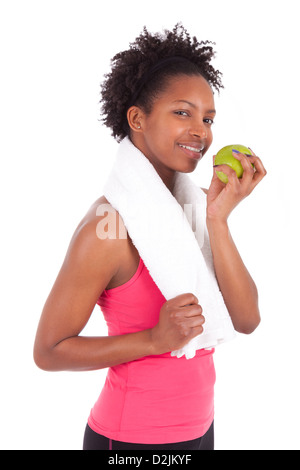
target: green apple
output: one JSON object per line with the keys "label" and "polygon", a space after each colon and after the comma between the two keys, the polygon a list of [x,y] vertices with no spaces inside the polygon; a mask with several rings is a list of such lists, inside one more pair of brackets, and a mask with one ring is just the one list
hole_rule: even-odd
{"label": "green apple", "polygon": [[[242,145],[236,144],[238,145],[229,145],[221,149],[216,155],[214,165],[218,165],[225,164],[232,168],[236,173],[238,178],[241,178],[243,174],[243,168],[239,160],[236,159],[232,151],[233,149],[238,151],[244,154],[251,154],[250,149]],[[224,183],[228,184],[228,178],[225,173],[220,171],[216,171],[218,178]]]}

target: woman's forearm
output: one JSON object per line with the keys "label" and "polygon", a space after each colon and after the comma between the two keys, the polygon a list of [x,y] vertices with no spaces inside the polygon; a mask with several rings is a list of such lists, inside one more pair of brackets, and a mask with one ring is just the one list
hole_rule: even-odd
{"label": "woman's forearm", "polygon": [[151,330],[146,330],[139,332],[125,335],[101,337],[92,337],[76,336],[65,339],[52,348],[45,351],[41,351],[35,350],[35,361],[40,368],[49,371],[85,371],[101,369],[114,366],[142,358],[155,353],[152,342]]}
{"label": "woman's forearm", "polygon": [[225,302],[231,317],[235,329],[239,332],[248,334],[254,331],[260,321],[260,317],[258,303],[258,295],[256,286],[245,266],[231,236],[227,223],[223,221],[213,220],[208,219],[207,224],[213,256],[215,270],[217,279]]}

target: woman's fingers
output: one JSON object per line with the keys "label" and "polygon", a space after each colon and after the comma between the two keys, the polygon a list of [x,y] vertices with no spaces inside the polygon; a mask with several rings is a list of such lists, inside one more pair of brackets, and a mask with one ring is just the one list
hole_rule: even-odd
{"label": "woman's fingers", "polygon": [[254,157],[249,157],[249,159],[253,164],[255,168],[255,172],[253,177],[253,181],[255,184],[255,186],[266,176],[267,172],[260,158],[256,156],[252,156]]}
{"label": "woman's fingers", "polygon": [[216,171],[217,172],[221,172],[225,174],[228,178],[228,182],[227,185],[233,186],[235,187],[240,186],[240,181],[235,171],[228,165],[224,164],[219,164],[221,165],[215,165],[214,167]]}
{"label": "woman's fingers", "polygon": [[243,175],[241,179],[245,181],[250,182],[253,178],[255,170],[255,168],[252,163],[251,160],[255,157],[239,152],[233,152],[234,157],[238,160],[239,160],[243,168]]}
{"label": "woman's fingers", "polygon": [[260,158],[250,149],[251,154],[238,154],[239,158],[244,169],[243,177],[251,179],[251,181],[253,184],[253,188],[266,176],[267,172]]}

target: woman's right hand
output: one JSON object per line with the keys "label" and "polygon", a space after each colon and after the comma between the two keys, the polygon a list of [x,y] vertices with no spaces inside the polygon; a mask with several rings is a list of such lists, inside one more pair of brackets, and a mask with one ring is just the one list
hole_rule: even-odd
{"label": "woman's right hand", "polygon": [[153,345],[155,354],[162,354],[175,350],[180,349],[185,345],[193,338],[197,336],[203,332],[203,326],[205,319],[202,313],[202,309],[197,298],[193,294],[187,293],[178,296],[164,303],[160,311],[159,323],[151,330]]}

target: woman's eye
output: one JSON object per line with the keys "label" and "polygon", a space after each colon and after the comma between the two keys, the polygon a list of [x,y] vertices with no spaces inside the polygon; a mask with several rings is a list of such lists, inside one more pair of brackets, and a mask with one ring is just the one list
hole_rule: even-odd
{"label": "woman's eye", "polygon": [[206,119],[203,121],[210,125],[213,125],[214,123],[213,119]]}
{"label": "woman's eye", "polygon": [[188,112],[180,110],[181,111],[175,111],[175,114],[181,116],[187,116],[189,115]]}

